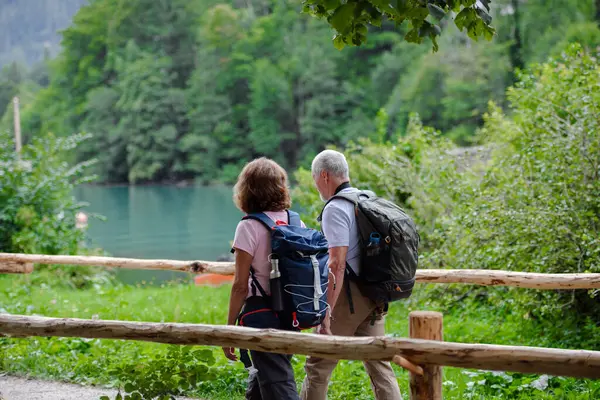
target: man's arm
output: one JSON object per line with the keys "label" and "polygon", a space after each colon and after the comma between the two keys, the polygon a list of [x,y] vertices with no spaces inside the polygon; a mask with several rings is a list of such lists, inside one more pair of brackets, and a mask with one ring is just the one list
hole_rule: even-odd
{"label": "man's arm", "polygon": [[328,300],[332,312],[336,304],[343,286],[346,263],[346,257],[348,249],[348,246],[341,246],[337,247],[333,247],[329,249],[329,263],[328,265],[334,278],[329,280],[328,291]]}
{"label": "man's arm", "polygon": [[330,276],[328,288],[328,302],[330,306],[330,310],[323,323],[319,331],[322,333],[331,333],[329,328],[331,313],[334,308],[343,287],[349,241],[351,221],[347,213],[335,203],[330,203],[323,212],[323,221],[322,223],[323,231],[329,243],[329,260],[328,265],[334,277]]}

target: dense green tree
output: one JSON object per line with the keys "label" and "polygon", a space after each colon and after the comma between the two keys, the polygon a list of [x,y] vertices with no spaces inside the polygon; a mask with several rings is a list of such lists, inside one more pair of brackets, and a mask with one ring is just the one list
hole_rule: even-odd
{"label": "dense green tree", "polygon": [[128,181],[132,183],[148,181],[158,181],[168,179],[178,140],[185,114],[185,95],[183,90],[175,88],[174,82],[179,78],[173,67],[171,59],[167,57],[159,58],[139,50],[133,44],[128,46],[127,57],[119,68],[119,89],[121,96],[116,104],[116,110],[120,113],[121,117],[116,128],[116,135],[126,142],[126,160],[128,168]]}
{"label": "dense green tree", "polygon": [[[70,27],[63,32],[63,49],[57,58],[25,73],[23,79],[6,79],[0,100],[18,93],[24,96],[22,125],[26,141],[33,134],[49,132],[64,135],[82,131],[92,133],[94,138],[81,145],[72,157],[79,161],[94,157],[100,158],[95,170],[104,182],[168,181],[197,178],[203,181],[233,181],[246,160],[263,155],[276,159],[290,169],[307,162],[317,152],[329,144],[342,145],[376,131],[375,116],[388,120],[376,135],[389,139],[406,134],[410,113],[418,112],[425,124],[441,130],[460,145],[476,141],[475,131],[481,126],[489,99],[503,106],[505,89],[514,79],[514,70],[550,56],[559,56],[572,40],[591,48],[600,44],[600,31],[593,19],[594,1],[553,0],[551,6],[540,0],[502,0],[487,2],[454,2],[457,12],[450,12],[446,2],[432,2],[428,8],[410,0],[400,3],[409,23],[396,25],[403,18],[393,14],[378,21],[377,12],[388,12],[374,1],[343,3],[327,2],[329,23],[340,28],[334,42],[338,45],[357,33],[361,43],[336,52],[331,45],[332,32],[328,24],[300,13],[300,5],[295,1],[185,0],[162,1],[140,0],[93,0],[77,12]],[[498,32],[491,42],[476,42],[472,39],[488,29],[489,13]],[[428,45],[419,46],[409,43],[429,36],[433,29],[441,50],[433,53]],[[309,12],[322,13],[321,0],[305,2]],[[2,127],[10,129],[9,116],[6,111]],[[368,18],[369,3],[377,8]],[[347,14],[350,6],[357,13]]]}
{"label": "dense green tree", "polygon": [[[518,83],[507,91],[512,114],[506,116],[500,108],[492,104],[479,134],[484,145],[462,157],[452,142],[433,129],[424,127],[416,116],[410,116],[406,135],[389,141],[362,139],[344,148],[352,174],[351,178],[356,186],[373,190],[405,206],[418,223],[422,239],[420,260],[424,267],[447,268],[498,269],[550,273],[600,272],[600,119],[600,90],[600,68],[596,57],[576,46],[571,46],[560,59],[532,67],[520,74]],[[593,317],[590,326],[597,326],[600,319],[597,294],[592,291],[512,291],[510,306],[531,317],[555,323],[566,315],[576,321],[583,332],[586,328],[586,316]],[[323,205],[315,191],[309,169],[300,169],[296,175],[299,184],[293,198],[312,216],[317,216]],[[474,299],[473,288],[444,288],[445,293],[455,293],[463,299],[467,290]]]}

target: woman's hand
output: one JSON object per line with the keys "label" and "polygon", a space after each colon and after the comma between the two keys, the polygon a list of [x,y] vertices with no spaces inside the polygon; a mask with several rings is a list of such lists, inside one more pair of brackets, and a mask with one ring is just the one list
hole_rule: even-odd
{"label": "woman's hand", "polygon": [[332,335],[331,329],[330,324],[331,326],[331,319],[329,315],[330,314],[327,314],[318,328],[318,333],[321,334],[328,335]]}
{"label": "woman's hand", "polygon": [[[253,260],[253,256],[243,250],[235,249],[235,255],[236,259],[235,264],[235,276],[231,291],[231,294],[229,302],[229,307],[227,325],[235,326],[237,320],[248,293],[248,282],[250,274],[250,267]],[[235,348],[231,347],[223,347],[222,349],[226,358],[232,361],[237,361],[238,358],[235,353]]]}
{"label": "woman's hand", "polygon": [[226,358],[232,361],[237,361],[238,359],[236,354],[235,353],[235,348],[231,347],[222,347],[222,349]]}

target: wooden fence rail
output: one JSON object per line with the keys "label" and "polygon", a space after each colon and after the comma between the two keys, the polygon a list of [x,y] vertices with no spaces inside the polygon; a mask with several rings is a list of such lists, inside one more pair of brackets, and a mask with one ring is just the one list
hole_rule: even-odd
{"label": "wooden fence rail", "polygon": [[548,348],[458,343],[431,340],[382,337],[354,337],[332,336],[291,332],[269,329],[257,329],[244,327],[197,324],[139,322],[61,318],[0,314],[0,334],[6,336],[26,337],[31,336],[49,336],[136,340],[183,345],[203,345],[232,347],[287,354],[302,354],[331,359],[370,360],[389,360],[398,355],[418,364],[542,374],[588,378],[600,378],[600,351],[552,349]]}
{"label": "wooden fence rail", "polygon": [[[600,273],[550,274],[505,271],[499,270],[434,269],[422,269],[417,271],[416,280],[420,283],[458,283],[488,286],[510,286],[522,288],[553,290],[592,289],[600,288]],[[234,266],[232,262],[160,260],[88,256],[43,255],[0,253],[0,272],[26,273],[32,269],[23,267],[33,263],[42,264],[56,264],[86,266],[99,266],[134,269],[159,270],[167,270],[197,273],[210,273],[226,275],[234,275]]]}

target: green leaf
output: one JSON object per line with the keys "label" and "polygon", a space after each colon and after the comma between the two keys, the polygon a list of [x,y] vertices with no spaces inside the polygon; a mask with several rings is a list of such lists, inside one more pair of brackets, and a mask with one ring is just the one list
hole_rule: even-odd
{"label": "green leaf", "polygon": [[441,20],[446,16],[446,12],[441,8],[434,4],[430,3],[426,5],[428,9],[430,14],[435,18],[439,20]]}
{"label": "green leaf", "polygon": [[360,24],[355,27],[355,32],[359,33],[360,35],[365,36],[367,35],[368,29],[366,25],[364,24]]}
{"label": "green leaf", "polygon": [[408,1],[406,0],[396,0],[396,3],[395,8],[398,14],[403,14],[409,9],[408,6]]}
{"label": "green leaf", "polygon": [[491,27],[487,26],[485,27],[484,28],[484,35],[486,39],[486,40],[490,41],[492,40],[494,35],[495,35],[495,30]]}
{"label": "green leaf", "polygon": [[129,393],[133,392],[137,389],[136,388],[131,382],[127,382],[124,387],[124,390]]}
{"label": "green leaf", "polygon": [[110,400],[109,396],[103,395],[105,396],[102,396],[98,399],[101,400]]}
{"label": "green leaf", "polygon": [[118,393],[115,398],[115,400],[123,400],[121,393]]}
{"label": "green leaf", "polygon": [[447,0],[446,2],[450,10],[457,12],[459,11],[461,6],[461,2],[458,0]]}
{"label": "green leaf", "polygon": [[324,0],[323,2],[323,6],[327,11],[335,9],[341,5],[340,0]]}
{"label": "green leaf", "polygon": [[414,43],[421,43],[422,39],[419,35],[419,28],[414,27],[416,28],[411,29],[404,37],[407,42]]}
{"label": "green leaf", "polygon": [[421,21],[424,20],[429,15],[429,11],[427,7],[415,7],[407,11],[406,13],[406,17],[413,20],[413,24],[415,20]]}
{"label": "green leaf", "polygon": [[461,32],[464,28],[470,26],[473,21],[476,17],[475,12],[470,8],[464,8],[455,18],[455,24]]}
{"label": "green leaf", "polygon": [[356,3],[346,3],[337,8],[329,19],[331,26],[339,32],[342,33],[346,33],[347,29],[352,26],[353,16],[354,10],[356,6]]}
{"label": "green leaf", "polygon": [[[437,35],[432,34],[431,33],[430,38],[432,42],[433,48],[432,47],[433,52],[437,52],[439,50],[439,46],[437,42]],[[436,26],[438,29],[440,28]]]}
{"label": "green leaf", "polygon": [[346,45],[343,36],[340,35],[336,35],[333,40],[334,47],[339,50],[342,50]]}

